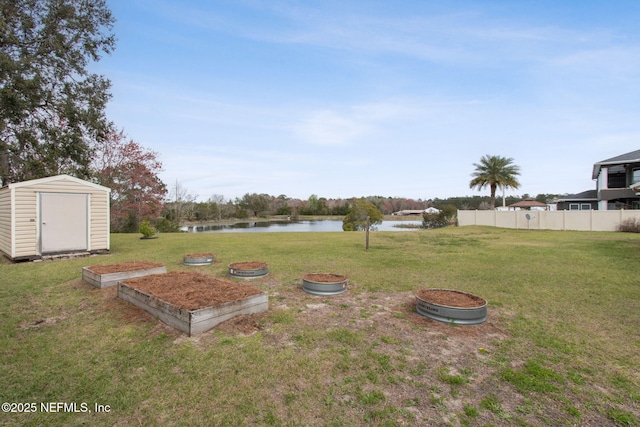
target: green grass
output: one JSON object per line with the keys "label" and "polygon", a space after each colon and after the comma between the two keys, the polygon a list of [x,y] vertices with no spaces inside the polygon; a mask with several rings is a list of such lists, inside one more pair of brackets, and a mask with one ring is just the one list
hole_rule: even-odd
{"label": "green grass", "polygon": [[[0,401],[21,403],[68,402],[109,405],[109,413],[0,413],[1,425],[356,425],[455,425],[454,419],[464,425],[579,425],[583,419],[594,425],[640,426],[640,234],[534,231],[470,227],[423,231],[372,233],[369,252],[364,250],[364,233],[161,234],[159,239],[143,241],[136,235],[112,235],[111,255],[51,262],[0,264]],[[247,336],[223,327],[190,339],[166,329],[116,298],[113,290],[97,290],[78,281],[83,266],[137,260],[161,261],[170,270],[188,270],[181,263],[183,254],[203,251],[216,253],[218,262],[198,270],[225,278],[227,263],[255,259],[269,263],[270,305],[286,304],[288,309],[272,308],[260,321],[260,332]],[[505,336],[482,343],[481,350],[434,361],[433,357],[450,336],[462,341],[474,327],[439,328],[426,321],[417,325],[412,314],[396,310],[387,317],[417,335],[432,337],[427,343],[415,343],[405,336],[380,331],[380,314],[386,296],[425,287],[451,288],[480,295],[489,301],[491,327]],[[337,298],[286,298],[305,272],[333,272],[350,276],[349,296],[365,295],[357,310]],[[326,304],[327,325],[309,326],[307,303]]]}

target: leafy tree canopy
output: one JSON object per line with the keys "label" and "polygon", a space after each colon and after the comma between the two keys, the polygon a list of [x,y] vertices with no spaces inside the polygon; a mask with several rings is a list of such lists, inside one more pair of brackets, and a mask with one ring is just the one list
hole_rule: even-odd
{"label": "leafy tree canopy", "polygon": [[381,211],[372,203],[364,199],[357,199],[343,220],[343,231],[361,231],[366,229],[367,217],[370,219],[370,225],[374,226],[381,224],[384,217]]}
{"label": "leafy tree canopy", "polygon": [[95,153],[91,166],[96,178],[101,185],[111,188],[111,230],[118,232],[136,232],[141,220],[149,219],[153,220],[162,214],[164,196],[167,192],[166,186],[157,175],[162,171],[162,164],[158,159],[158,153],[146,149],[139,144],[132,140],[127,141],[126,136],[123,131],[118,132],[113,129],[102,142],[96,146]]}
{"label": "leafy tree canopy", "polygon": [[87,67],[90,61],[98,61],[103,53],[111,53],[115,45],[115,38],[111,31],[114,20],[104,0],[0,0],[0,177],[2,184],[63,173],[68,173],[81,177],[88,177],[92,142],[104,137],[109,127],[104,112],[110,93],[110,83],[106,78],[88,72]]}
{"label": "leafy tree canopy", "polygon": [[236,202],[239,208],[247,212],[248,215],[253,216],[268,216],[269,208],[271,200],[271,196],[266,194],[262,194],[252,193],[253,194],[246,193],[242,199],[237,199]]}

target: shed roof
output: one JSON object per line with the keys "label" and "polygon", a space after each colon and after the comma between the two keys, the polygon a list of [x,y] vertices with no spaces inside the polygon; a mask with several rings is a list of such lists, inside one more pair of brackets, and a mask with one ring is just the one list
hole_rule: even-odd
{"label": "shed roof", "polygon": [[593,168],[592,179],[597,179],[600,172],[601,167],[604,166],[616,165],[630,163],[640,163],[640,150],[636,150],[631,152],[620,155],[604,160],[595,163]]}
{"label": "shed roof", "polygon": [[104,191],[111,192],[110,188],[65,174],[31,180],[13,183],[9,183],[5,188],[18,188],[48,183],[65,180],[88,186],[96,189]]}

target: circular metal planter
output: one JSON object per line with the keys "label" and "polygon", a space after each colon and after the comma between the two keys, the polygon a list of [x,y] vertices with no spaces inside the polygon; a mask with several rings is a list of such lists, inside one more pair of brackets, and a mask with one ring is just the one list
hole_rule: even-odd
{"label": "circular metal planter", "polygon": [[[417,292],[416,296],[417,304],[416,308],[418,313],[433,320],[451,324],[470,325],[479,324],[485,322],[487,318],[487,301],[480,297],[467,293],[459,291],[446,289],[424,289]],[[448,297],[453,297],[452,300],[458,300],[462,303],[453,305]]]}
{"label": "circular metal planter", "polygon": [[183,256],[183,264],[189,266],[199,266],[208,265],[212,264],[215,260],[215,255],[207,253],[205,254],[189,254]]}
{"label": "circular metal planter", "polygon": [[332,296],[341,294],[347,291],[348,278],[345,276],[335,274],[319,273],[310,273],[303,276],[303,285],[302,289],[309,294],[323,296]]}
{"label": "circular metal planter", "polygon": [[267,264],[262,262],[257,262],[253,261],[251,262],[241,262],[230,264],[228,266],[228,272],[230,276],[238,278],[242,278],[246,279],[257,278],[265,276],[269,273]]}

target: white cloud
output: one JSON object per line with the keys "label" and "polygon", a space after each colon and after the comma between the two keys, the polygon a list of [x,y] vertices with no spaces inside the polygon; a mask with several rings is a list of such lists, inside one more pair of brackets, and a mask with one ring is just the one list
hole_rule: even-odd
{"label": "white cloud", "polygon": [[350,113],[340,113],[335,111],[325,110],[311,112],[301,119],[299,124],[294,127],[295,132],[305,141],[310,144],[326,146],[342,145],[346,145],[351,143],[366,133],[368,128],[367,124],[348,114]]}

